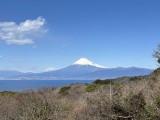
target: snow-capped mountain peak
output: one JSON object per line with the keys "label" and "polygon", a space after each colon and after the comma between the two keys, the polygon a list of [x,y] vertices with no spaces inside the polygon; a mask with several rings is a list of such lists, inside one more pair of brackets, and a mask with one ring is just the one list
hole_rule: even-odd
{"label": "snow-capped mountain peak", "polygon": [[89,65],[101,68],[107,68],[105,67],[104,67],[95,63],[94,63],[91,61],[85,58],[80,58],[79,60],[74,63],[74,65]]}

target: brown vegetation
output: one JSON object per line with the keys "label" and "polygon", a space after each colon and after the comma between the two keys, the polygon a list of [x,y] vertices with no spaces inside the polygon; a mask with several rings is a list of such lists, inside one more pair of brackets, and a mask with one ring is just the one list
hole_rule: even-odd
{"label": "brown vegetation", "polygon": [[0,92],[0,120],[144,120],[160,120],[160,77],[159,68],[154,73],[149,76],[143,77],[136,77],[128,78],[128,82],[118,82],[104,81],[98,80],[93,83],[89,85],[85,84],[77,84],[64,87],[60,88],[46,88],[35,91],[29,90],[31,91],[26,91],[21,93],[7,92]]}

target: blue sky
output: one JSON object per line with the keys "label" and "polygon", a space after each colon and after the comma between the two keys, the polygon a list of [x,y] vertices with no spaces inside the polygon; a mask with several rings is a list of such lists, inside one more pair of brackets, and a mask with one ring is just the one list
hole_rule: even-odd
{"label": "blue sky", "polygon": [[61,68],[71,64],[82,57],[88,58],[90,60],[99,64],[110,68],[115,67],[128,67],[132,66],[148,68],[155,68],[158,66],[152,56],[153,52],[160,40],[160,0],[91,0],[22,0],[24,1],[16,0],[13,1],[9,0],[1,0],[0,3],[0,69],[5,70],[7,69],[11,70],[13,69],[28,72],[26,71],[39,72],[44,71],[48,68]]}

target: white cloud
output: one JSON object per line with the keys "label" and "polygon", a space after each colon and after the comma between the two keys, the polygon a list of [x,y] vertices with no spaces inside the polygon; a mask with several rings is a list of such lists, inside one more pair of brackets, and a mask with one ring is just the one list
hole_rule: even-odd
{"label": "white cloud", "polygon": [[57,69],[53,67],[47,67],[49,68],[45,69],[45,72],[53,71]]}
{"label": "white cloud", "polygon": [[41,33],[45,33],[47,31],[44,27],[45,23],[45,19],[41,17],[36,18],[38,19],[32,20],[27,20],[18,24],[17,24],[14,22],[0,22],[0,40],[2,40],[6,42],[8,44],[15,44],[20,45],[29,44],[33,44],[34,42],[33,38],[37,35]]}

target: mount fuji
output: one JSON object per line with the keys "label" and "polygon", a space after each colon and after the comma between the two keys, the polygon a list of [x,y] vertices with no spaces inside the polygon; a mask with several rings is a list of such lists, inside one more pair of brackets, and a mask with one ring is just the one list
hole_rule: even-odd
{"label": "mount fuji", "polygon": [[103,66],[102,66],[92,62],[92,61],[89,60],[85,58],[80,58],[79,60],[74,63],[74,65],[85,66],[92,66],[98,68],[107,68]]}
{"label": "mount fuji", "polygon": [[85,58],[82,58],[80,59],[71,65],[69,66],[58,70],[46,72],[25,76],[28,80],[28,78],[37,79],[85,79],[84,75],[85,76],[87,74],[98,71],[106,69],[106,68],[91,61]]}
{"label": "mount fuji", "polygon": [[[69,66],[58,70],[47,72],[40,73],[34,74],[24,75],[15,77],[15,79],[30,80],[70,80],[68,79],[75,80],[88,80],[112,78],[114,78],[126,76],[135,76],[146,75],[150,74],[153,70],[149,69],[132,67],[128,68],[123,68],[117,67],[119,68],[107,68],[103,66],[97,64],[85,58],[80,58],[80,59],[76,61],[76,62]],[[12,79],[14,79],[13,77]]]}

